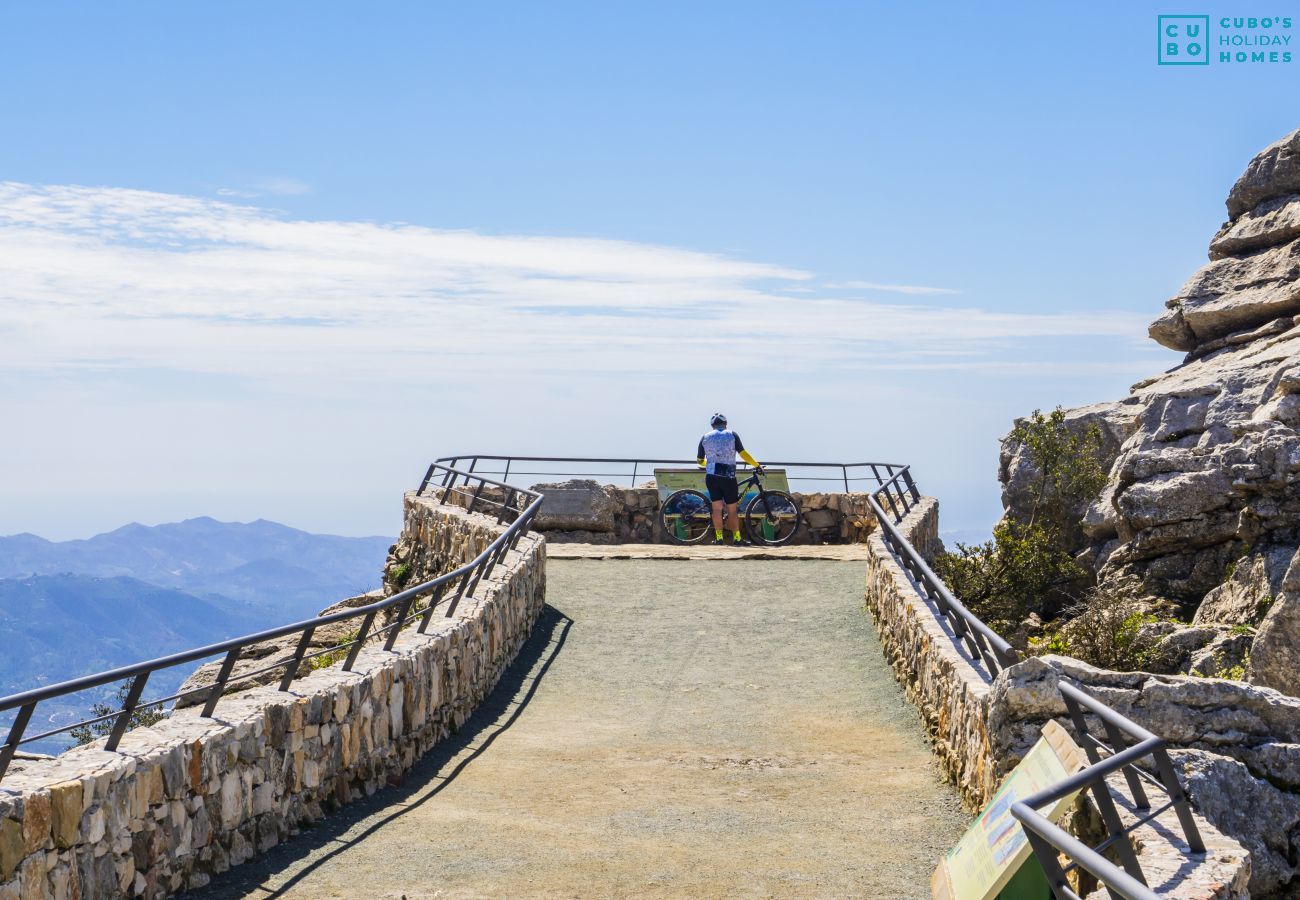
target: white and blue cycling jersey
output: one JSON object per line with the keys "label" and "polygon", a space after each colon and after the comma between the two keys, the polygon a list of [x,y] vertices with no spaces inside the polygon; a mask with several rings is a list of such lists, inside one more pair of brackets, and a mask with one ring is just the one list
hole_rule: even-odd
{"label": "white and blue cycling jersey", "polygon": [[736,455],[744,451],[743,443],[735,432],[723,429],[710,431],[701,438],[697,451],[697,459],[705,460],[706,474],[727,477],[736,477]]}

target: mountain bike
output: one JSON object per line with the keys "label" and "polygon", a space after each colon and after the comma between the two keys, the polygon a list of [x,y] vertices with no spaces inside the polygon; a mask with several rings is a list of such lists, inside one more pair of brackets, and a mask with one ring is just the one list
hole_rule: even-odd
{"label": "mountain bike", "polygon": [[[801,523],[801,510],[796,499],[785,491],[765,490],[762,479],[765,474],[762,469],[755,469],[739,486],[743,507],[739,514],[743,532],[752,544],[779,545],[787,543],[797,534]],[[672,493],[664,502],[660,511],[660,520],[664,533],[676,544],[693,544],[701,542],[713,532],[711,498],[697,489],[684,489]],[[743,498],[751,485],[757,488],[757,493],[745,503]]]}

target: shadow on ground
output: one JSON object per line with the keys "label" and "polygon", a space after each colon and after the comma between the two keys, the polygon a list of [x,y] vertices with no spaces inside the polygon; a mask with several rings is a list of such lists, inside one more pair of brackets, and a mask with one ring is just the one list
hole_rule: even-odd
{"label": "shadow on ground", "polygon": [[[558,610],[546,605],[532,633],[487,700],[471,716],[461,729],[425,754],[404,776],[402,783],[346,805],[313,826],[262,855],[213,879],[208,887],[185,894],[192,898],[281,897],[345,850],[438,795],[520,718],[564,645],[573,621]],[[321,851],[326,851],[276,888],[264,886],[269,876]],[[391,812],[357,834],[347,835],[353,827],[389,808]],[[468,751],[448,772],[442,770]]]}

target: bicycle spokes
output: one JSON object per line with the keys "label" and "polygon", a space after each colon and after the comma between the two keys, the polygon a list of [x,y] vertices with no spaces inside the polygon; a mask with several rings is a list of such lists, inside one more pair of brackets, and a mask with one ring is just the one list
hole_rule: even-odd
{"label": "bicycle spokes", "polygon": [[712,516],[710,503],[702,494],[692,491],[680,491],[669,497],[665,502],[661,511],[661,520],[665,531],[670,538],[682,543],[695,543],[705,538],[712,530]]}
{"label": "bicycle spokes", "polygon": [[747,506],[744,517],[746,527],[752,540],[769,544],[781,544],[790,540],[799,528],[799,508],[793,498],[781,492],[765,492],[752,500]]}

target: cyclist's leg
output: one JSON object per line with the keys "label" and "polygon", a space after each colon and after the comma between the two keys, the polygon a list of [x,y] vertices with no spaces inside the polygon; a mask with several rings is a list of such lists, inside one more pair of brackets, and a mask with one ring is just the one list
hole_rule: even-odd
{"label": "cyclist's leg", "polygon": [[741,537],[739,519],[737,510],[739,499],[739,487],[737,479],[733,477],[726,484],[724,490],[724,499],[726,503],[727,517],[727,526],[731,533],[734,542],[740,543]]}
{"label": "cyclist's leg", "polygon": [[711,504],[712,523],[714,528],[716,538],[720,540],[723,524],[723,515],[724,497],[719,485],[718,477],[710,474],[705,477],[706,488]]}

